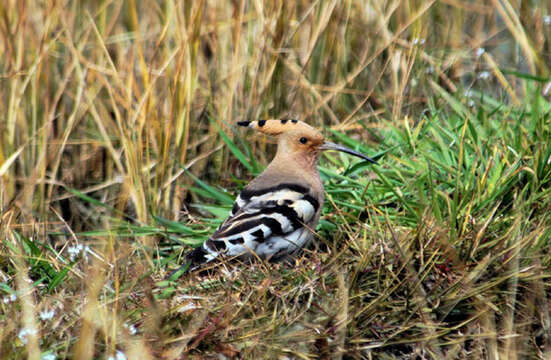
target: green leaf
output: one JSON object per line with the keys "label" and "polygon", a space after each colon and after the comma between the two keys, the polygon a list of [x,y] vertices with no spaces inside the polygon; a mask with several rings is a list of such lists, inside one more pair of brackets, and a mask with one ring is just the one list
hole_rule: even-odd
{"label": "green leaf", "polygon": [[152,215],[153,219],[171,231],[181,233],[192,235],[203,234],[206,232],[203,230],[196,230],[179,222],[173,221],[168,220],[158,216]]}
{"label": "green leaf", "polygon": [[255,168],[248,159],[247,157],[236,145],[227,135],[222,129],[218,128],[219,135],[220,135],[222,139],[226,144],[232,153],[247,169],[250,173],[255,173]]}
{"label": "green leaf", "polygon": [[57,272],[57,273],[50,282],[48,286],[48,290],[52,290],[62,283],[62,282],[66,277],[71,268],[73,267],[76,262],[74,262],[69,266],[65,266],[61,271]]}
{"label": "green leaf", "polygon": [[213,199],[223,204],[230,205],[234,204],[234,199],[230,196],[223,192],[209,185],[202,181],[186,169],[185,168],[186,173],[195,181],[200,188],[204,190],[207,195]]}

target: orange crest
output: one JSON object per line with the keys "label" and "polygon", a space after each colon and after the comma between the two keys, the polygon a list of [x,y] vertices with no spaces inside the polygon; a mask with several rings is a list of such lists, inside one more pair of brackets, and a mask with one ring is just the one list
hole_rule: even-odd
{"label": "orange crest", "polygon": [[236,123],[240,126],[249,127],[254,129],[262,133],[269,135],[276,136],[286,132],[297,130],[310,131],[318,132],[315,128],[301,121],[292,119],[267,119],[269,120],[248,121],[244,121]]}

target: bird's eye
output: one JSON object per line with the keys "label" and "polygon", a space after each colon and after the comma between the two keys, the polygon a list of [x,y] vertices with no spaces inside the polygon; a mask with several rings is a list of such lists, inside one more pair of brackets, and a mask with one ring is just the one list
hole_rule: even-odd
{"label": "bird's eye", "polygon": [[306,144],[308,140],[306,137],[302,137],[299,139],[300,143],[305,144]]}

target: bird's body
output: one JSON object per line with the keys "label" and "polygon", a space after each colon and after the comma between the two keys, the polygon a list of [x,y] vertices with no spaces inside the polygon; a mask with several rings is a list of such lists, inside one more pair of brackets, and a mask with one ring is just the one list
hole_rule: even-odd
{"label": "bird's body", "polygon": [[304,247],[313,237],[316,226],[319,220],[324,200],[324,189],[317,167],[318,158],[321,151],[331,149],[344,151],[374,162],[364,155],[338,145],[324,141],[323,135],[316,129],[302,122],[295,120],[262,120],[258,121],[238,123],[243,126],[248,126],[266,134],[278,136],[278,149],[276,155],[267,168],[241,191],[228,217],[204,244],[186,255],[187,263],[194,269],[221,256],[230,257],[259,257],[263,259],[276,259],[285,257]]}

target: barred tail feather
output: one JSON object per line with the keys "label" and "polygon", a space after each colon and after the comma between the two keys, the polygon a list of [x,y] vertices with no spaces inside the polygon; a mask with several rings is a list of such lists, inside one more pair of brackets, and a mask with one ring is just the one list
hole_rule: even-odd
{"label": "barred tail feather", "polygon": [[209,257],[206,255],[210,255],[208,251],[203,247],[205,246],[200,246],[186,254],[186,262],[191,263],[190,267],[190,271],[196,268],[209,261]]}

